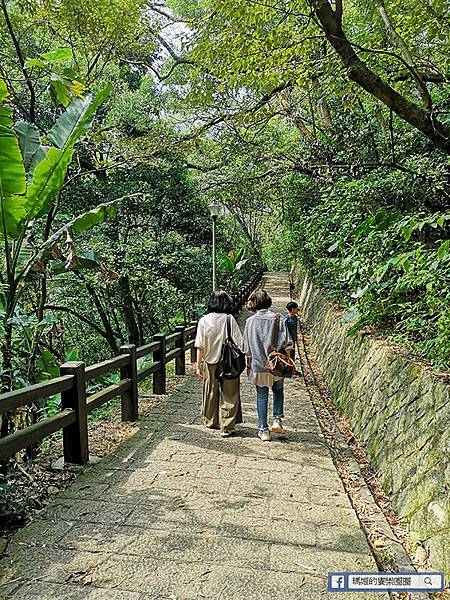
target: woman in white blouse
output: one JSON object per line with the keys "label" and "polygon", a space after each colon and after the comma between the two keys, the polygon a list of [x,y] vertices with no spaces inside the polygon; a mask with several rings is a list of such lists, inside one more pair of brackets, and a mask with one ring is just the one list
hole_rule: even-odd
{"label": "woman in white blouse", "polygon": [[[202,413],[206,427],[214,429],[221,429],[221,437],[229,437],[236,424],[242,422],[242,414],[240,398],[240,379],[219,381],[216,377],[216,368],[221,359],[222,347],[227,335],[227,316],[230,315],[232,337],[236,345],[242,349],[243,339],[236,320],[230,314],[232,305],[230,296],[224,291],[212,293],[208,302],[207,314],[201,318],[198,324],[195,346],[197,350],[197,360],[196,371],[197,377],[203,381],[203,396]],[[202,369],[202,361],[205,362]]]}

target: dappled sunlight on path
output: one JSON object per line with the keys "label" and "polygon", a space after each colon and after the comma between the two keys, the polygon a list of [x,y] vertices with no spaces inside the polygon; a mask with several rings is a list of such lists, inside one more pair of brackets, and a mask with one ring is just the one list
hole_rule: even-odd
{"label": "dappled sunlight on path", "polygon": [[[377,570],[364,536],[338,476],[308,396],[299,380],[286,382],[286,435],[263,444],[256,436],[256,407],[254,387],[243,381],[242,396],[245,422],[234,437],[222,440],[217,432],[203,429],[199,412],[202,384],[191,376],[139,423],[139,430],[110,456],[85,471],[64,493],[58,495],[40,517],[14,537],[3,563],[9,582],[1,587],[0,598],[140,600],[147,598],[268,599],[281,593],[285,599],[320,599],[326,595],[326,571]],[[281,310],[287,300],[288,288],[286,274],[269,276],[265,285],[274,298],[276,310]]]}

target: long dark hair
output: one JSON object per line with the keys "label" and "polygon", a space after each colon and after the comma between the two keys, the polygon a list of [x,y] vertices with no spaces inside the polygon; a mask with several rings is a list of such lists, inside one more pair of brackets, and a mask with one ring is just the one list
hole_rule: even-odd
{"label": "long dark hair", "polygon": [[223,291],[213,292],[210,297],[207,304],[207,313],[222,313],[231,314],[232,302],[231,298],[227,292]]}

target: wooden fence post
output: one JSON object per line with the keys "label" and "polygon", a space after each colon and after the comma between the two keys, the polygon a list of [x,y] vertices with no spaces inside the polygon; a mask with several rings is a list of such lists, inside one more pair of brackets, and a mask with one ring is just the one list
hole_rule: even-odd
{"label": "wooden fence post", "polygon": [[175,365],[175,371],[176,375],[186,375],[186,363],[185,332],[185,326],[176,326],[175,331],[181,335],[177,341],[176,339],[175,346],[176,348],[181,350],[180,356],[176,358]]}
{"label": "wooden fence post", "polygon": [[122,421],[136,421],[138,418],[138,391],[137,370],[136,347],[133,343],[130,345],[124,345],[119,348],[121,353],[129,356],[129,362],[120,368],[120,375],[121,379],[129,379],[131,383],[130,389],[124,392],[121,397],[121,411]]}
{"label": "wooden fence post", "polygon": [[[197,354],[196,350],[195,345],[191,347],[190,354],[190,360],[191,364],[195,364],[197,359]],[[197,327],[198,323],[198,321],[191,321],[189,326],[193,326]],[[196,333],[195,331],[194,334],[194,338],[195,340]]]}
{"label": "wooden fence post", "polygon": [[62,409],[71,409],[75,412],[76,418],[76,422],[63,429],[64,462],[74,464],[83,465],[87,463],[89,459],[87,419],[86,390],[85,364],[86,363],[76,361],[72,362],[68,362],[60,366],[60,371],[61,375],[74,375],[73,387],[61,393],[61,405]]}
{"label": "wooden fence post", "polygon": [[159,347],[153,354],[153,358],[154,362],[160,361],[160,365],[158,369],[153,375],[153,393],[157,395],[166,394],[166,366],[165,362],[166,352],[166,334],[154,334],[154,341],[159,342]]}

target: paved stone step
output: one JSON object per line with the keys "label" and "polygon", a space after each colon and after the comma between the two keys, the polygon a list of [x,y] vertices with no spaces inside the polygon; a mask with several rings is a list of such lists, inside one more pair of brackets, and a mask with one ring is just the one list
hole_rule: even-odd
{"label": "paved stone step", "polygon": [[[29,600],[125,600],[164,599],[269,600],[278,595],[287,600],[321,600],[327,596],[327,571],[376,571],[376,565],[338,474],[301,380],[286,381],[286,436],[274,436],[269,444],[258,440],[254,386],[242,381],[242,397],[245,422],[234,437],[222,440],[217,432],[203,429],[200,416],[201,382],[188,375],[179,387],[138,423],[138,431],[106,458],[84,471],[64,493],[58,494],[34,522],[16,534],[1,565],[7,578],[0,590],[0,599]],[[288,288],[285,275],[266,282],[280,312],[285,305]],[[383,594],[341,594],[339,598],[381,600]]]}

